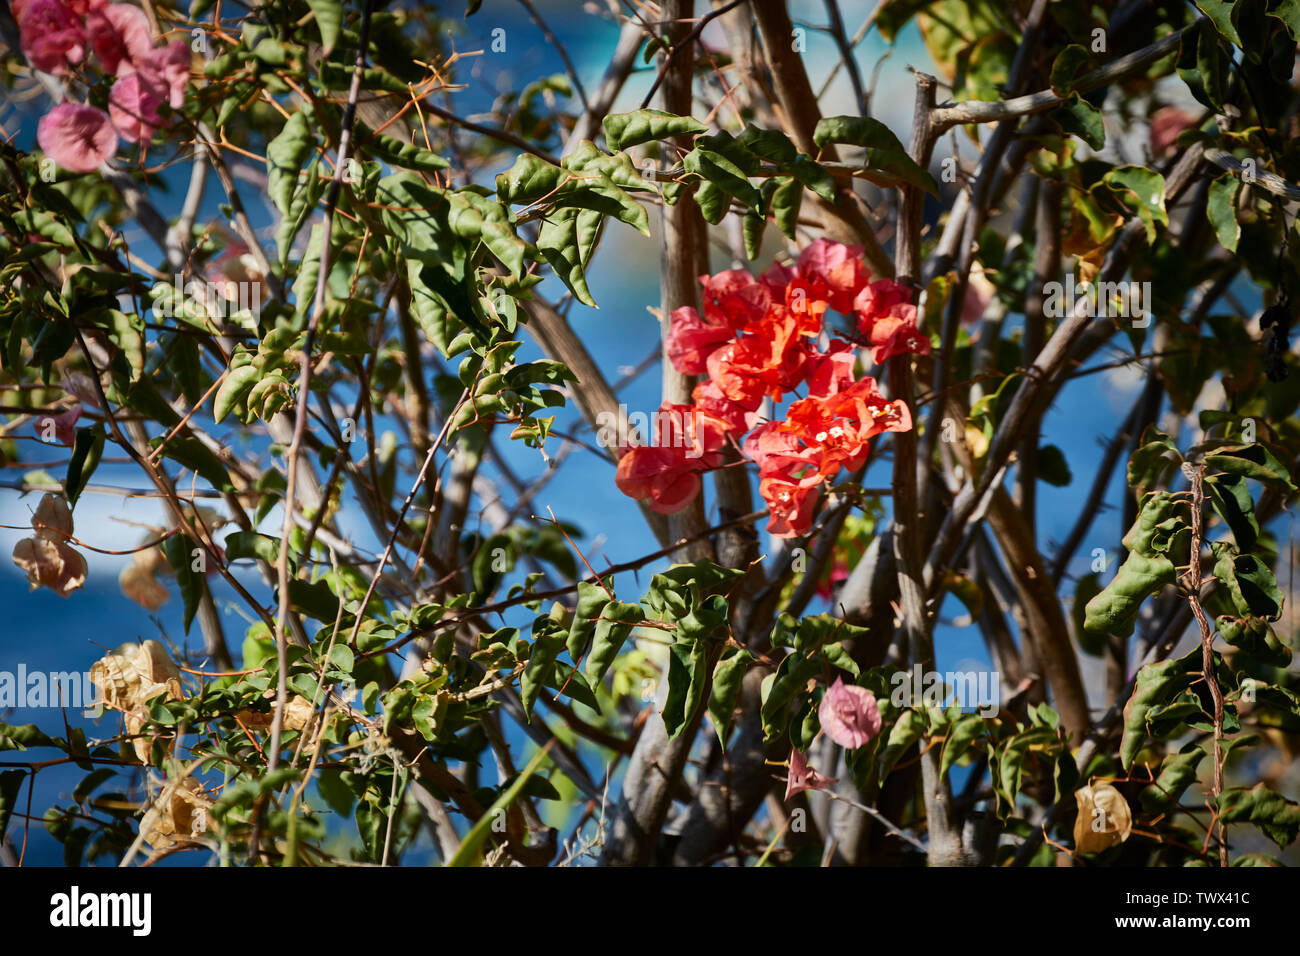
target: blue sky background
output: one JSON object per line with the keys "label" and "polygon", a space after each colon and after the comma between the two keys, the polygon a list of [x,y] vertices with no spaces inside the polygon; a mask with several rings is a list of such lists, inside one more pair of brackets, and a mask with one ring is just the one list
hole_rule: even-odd
{"label": "blue sky background", "polygon": [[[0,529],[0,605],[0,671],[15,671],[21,661],[30,670],[86,670],[107,648],[163,633],[182,648],[201,648],[197,628],[188,639],[182,632],[178,594],[154,618],[121,595],[116,578],[125,560],[89,553],[90,573],[85,588],[64,601],[46,589],[29,594],[24,576],[6,557],[23,532]],[[645,307],[659,305],[658,243],[612,222],[588,276],[599,310],[574,305],[569,320],[611,379],[642,360],[658,341],[658,326]],[[1063,539],[1073,524],[1101,453],[1098,441],[1109,439],[1141,388],[1141,373],[1122,370],[1085,377],[1068,387],[1048,415],[1043,430],[1064,452],[1076,479],[1065,489],[1040,484],[1038,507],[1040,542]],[[578,525],[584,533],[580,543],[595,566],[633,559],[656,548],[635,504],[614,487],[613,466],[579,449],[535,503],[535,510]],[[451,101],[462,114],[485,108],[496,95],[563,68],[515,2],[487,0],[482,11],[462,26],[454,41],[457,50],[490,49],[492,28],[507,28],[507,53],[478,56],[461,79],[469,85]],[[576,63],[588,92],[595,90],[619,31],[605,20],[578,14],[576,3],[540,3],[545,18]],[[78,536],[103,548],[133,545],[145,532],[115,524],[120,520],[165,523],[155,502],[86,494],[76,511]],[[875,97],[876,113],[906,141],[913,87],[907,65],[931,66],[914,26],[907,28],[881,70]],[[939,670],[989,667],[978,629],[941,623],[936,632]],[[82,772],[71,767],[41,772],[33,805],[38,814],[56,800],[66,804]],[[1112,508],[1099,514],[1070,571],[1086,571],[1092,547],[1118,548],[1120,512]],[[660,404],[658,368],[641,375],[621,396],[630,410],[649,413]],[[828,35],[809,30],[807,56],[815,89],[839,55]],[[39,497],[0,488],[0,525],[26,525]],[[214,579],[215,597],[224,614],[231,649],[237,654],[245,625],[223,582]],[[59,864],[62,849],[35,823],[29,834],[28,864]],[[535,451],[502,441],[511,468],[525,478],[539,475],[546,466]],[[274,229],[270,203],[245,183],[241,190],[255,222],[270,244]],[[93,482],[143,488],[148,481],[130,465],[103,465]],[[11,483],[25,470],[47,462],[52,475],[63,475],[60,451],[23,444],[33,463],[0,476]],[[0,712],[6,723],[38,723],[45,731],[63,733],[57,710]],[[887,49],[874,30],[856,51],[861,72],[868,78]],[[654,75],[647,69],[633,76],[615,109],[635,109]],[[854,109],[843,71],[822,107],[827,115]],[[366,524],[350,506],[343,519],[359,547],[377,546]],[[633,599],[663,562],[618,580],[622,597]],[[70,712],[70,723],[83,726],[92,738],[117,733],[116,717],[90,722]],[[818,26],[826,21],[821,3],[793,3],[794,20]],[[220,218],[221,190],[213,177],[201,221]],[[870,5],[845,3],[845,24],[852,33]],[[166,175],[173,196],[182,195],[189,168],[181,166]],[[20,125],[19,145],[34,149],[35,112]],[[578,428],[576,410],[563,410],[555,426],[562,431]],[[251,590],[271,603],[271,594],[253,574],[242,574]],[[888,484],[887,462],[868,475],[867,484]],[[1122,484],[1117,474],[1105,499],[1113,505],[1121,501]],[[965,612],[953,598],[944,607],[945,623]],[[15,816],[9,836],[16,846],[22,842],[22,820]],[[279,510],[266,520],[262,529],[279,536]],[[599,781],[605,769],[596,759],[587,759],[589,773]],[[520,360],[541,356],[526,336]],[[540,287],[553,300],[562,291],[555,279]],[[169,861],[194,865],[201,854],[184,854]],[[148,244],[138,232],[128,234],[134,250]],[[7,108],[3,120],[10,133],[19,123]],[[235,431],[221,426],[213,433],[238,442]],[[714,250],[713,271],[731,266]],[[1098,669],[1085,657],[1086,677],[1091,681]],[[512,157],[503,156],[493,174],[509,167]],[[721,45],[721,36],[711,28],[704,38]],[[427,852],[419,852],[409,862],[428,861]],[[527,622],[526,612],[512,617],[510,623]],[[409,475],[399,479],[399,488],[409,487]],[[1237,290],[1250,302],[1253,289]],[[489,761],[483,776],[494,780]]]}

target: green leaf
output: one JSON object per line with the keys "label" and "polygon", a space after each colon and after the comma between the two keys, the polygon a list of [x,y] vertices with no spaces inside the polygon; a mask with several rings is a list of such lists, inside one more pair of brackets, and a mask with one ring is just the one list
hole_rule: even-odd
{"label": "green leaf", "polygon": [[589,682],[596,683],[601,680],[620,652],[624,643],[635,626],[645,619],[645,613],[641,605],[616,601],[609,601],[599,613],[601,618],[596,624],[592,646],[584,670]]}
{"label": "green leaf", "polygon": [[1069,44],[1058,53],[1053,61],[1050,72],[1050,85],[1058,95],[1065,96],[1071,93],[1074,80],[1080,69],[1090,58],[1091,54],[1086,48],[1078,44]]}
{"label": "green leaf", "polygon": [[790,704],[805,688],[809,679],[815,676],[821,671],[822,666],[818,661],[805,659],[801,654],[795,653],[783,657],[775,673],[765,677],[762,686],[762,702],[760,714],[767,742],[776,739],[786,728]]}
{"label": "green leaf", "polygon": [[1220,635],[1226,643],[1238,648],[1265,663],[1278,667],[1286,667],[1292,659],[1292,650],[1279,640],[1268,621],[1257,617],[1236,618],[1225,615],[1216,618],[1216,626]]}
{"label": "green leaf", "polygon": [[1107,644],[1105,639],[1106,635],[1090,631],[1085,627],[1085,609],[1088,603],[1102,591],[1098,573],[1093,572],[1079,578],[1072,603],[1071,613],[1075,636],[1081,650],[1095,658],[1104,655]]}
{"label": "green leaf", "polygon": [[1267,788],[1263,782],[1252,788],[1234,787],[1226,790],[1217,798],[1221,823],[1249,822],[1257,826],[1271,840],[1281,848],[1289,846],[1300,833],[1300,805]]}
{"label": "green leaf", "polygon": [[[1143,666],[1136,676],[1133,694],[1123,708],[1124,728],[1120,748],[1121,764],[1126,771],[1131,768],[1133,762],[1145,742],[1148,714],[1154,709],[1169,702],[1180,692],[1189,686],[1190,680],[1187,670],[1187,658],[1150,663]],[[1196,648],[1190,653],[1199,657],[1201,648]]]}
{"label": "green leaf", "polygon": [[1063,453],[1057,445],[1043,445],[1038,450],[1038,470],[1039,478],[1049,484],[1058,487],[1066,487],[1072,482],[1072,475]]}
{"label": "green leaf", "polygon": [[249,364],[229,371],[219,387],[214,400],[213,413],[215,422],[220,423],[233,411],[235,411],[251,389],[264,374],[264,369]]}
{"label": "green leaf", "polygon": [[1184,791],[1197,779],[1197,767],[1207,754],[1199,745],[1189,744],[1183,751],[1166,757],[1156,781],[1142,790],[1139,796],[1144,811],[1152,814],[1169,812],[1178,804]]}
{"label": "green leaf", "polygon": [[949,727],[943,747],[940,771],[940,779],[946,775],[949,769],[969,751],[973,743],[986,730],[986,722],[977,714],[968,714],[962,716]]}
{"label": "green leaf", "polygon": [[184,632],[188,633],[206,585],[203,573],[191,569],[194,558],[192,551],[196,546],[188,536],[178,533],[167,539],[161,546],[169,564],[175,572],[178,586],[182,596],[184,607],[183,622]]}
{"label": "green leaf", "polygon": [[560,651],[565,647],[567,632],[559,629],[543,618],[534,627],[534,640],[528,662],[520,680],[521,698],[526,715],[531,718],[532,709],[546,682],[551,678],[553,666]]}
{"label": "green leaf", "polygon": [[1283,484],[1292,491],[1297,488],[1292,482],[1289,470],[1273,456],[1265,445],[1258,443],[1249,445],[1223,447],[1206,456],[1205,461],[1206,465],[1221,471],[1258,480],[1262,482],[1269,481]]}
{"label": "green leaf", "polygon": [[267,148],[268,174],[268,193],[281,213],[288,215],[303,163],[312,150],[313,142],[307,115],[300,111],[293,114],[285,124],[279,135],[269,142]]}
{"label": "green leaf", "polygon": [[550,744],[535,753],[524,769],[483,814],[462,840],[455,854],[446,864],[450,867],[461,867],[477,865],[482,861],[481,849],[498,815],[511,805],[523,790],[528,781],[541,767],[547,756]]}
{"label": "green leaf", "polygon": [[1226,172],[1211,183],[1208,193],[1206,210],[1208,219],[1214,228],[1220,244],[1229,251],[1236,252],[1241,232],[1240,224],[1236,216],[1235,202],[1240,186],[1240,181],[1233,175]]}
{"label": "green leaf", "polygon": [[1271,9],[1267,11],[1267,15],[1275,18],[1282,22],[1293,40],[1300,42],[1300,0],[1275,0]]}
{"label": "green leaf", "polygon": [[9,820],[17,805],[22,785],[28,775],[26,771],[18,769],[13,769],[0,772],[0,834],[4,834],[7,830]]}
{"label": "green leaf", "polygon": [[307,4],[314,14],[316,22],[321,34],[323,46],[323,54],[328,55],[335,47],[339,37],[343,16],[343,7],[340,0],[307,0]]}
{"label": "green leaf", "polygon": [[1255,514],[1254,504],[1245,479],[1239,475],[1224,474],[1211,476],[1205,479],[1205,485],[1215,510],[1230,528],[1238,551],[1249,551],[1253,549],[1260,531]]}
{"label": "green leaf", "polygon": [[742,649],[718,662],[714,672],[708,710],[720,741],[725,747],[742,688],[744,676],[755,658],[750,651]]}
{"label": "green leaf", "polygon": [[577,590],[578,599],[566,643],[566,647],[571,659],[576,663],[581,658],[586,648],[588,641],[599,623],[595,619],[601,616],[604,609],[611,599],[602,586],[585,581],[579,581]]}
{"label": "green leaf", "polygon": [[927,722],[925,715],[915,709],[907,709],[902,712],[892,728],[878,759],[878,780],[882,783],[906,750],[918,741],[926,730]]}
{"label": "green leaf", "polygon": [[710,676],[707,667],[708,643],[703,640],[678,641],[669,648],[668,692],[662,715],[670,739],[675,739],[691,721],[704,699],[705,690]]}
{"label": "green leaf", "polygon": [[65,492],[70,508],[74,508],[83,490],[96,469],[101,458],[106,438],[104,423],[97,423],[92,427],[77,428],[72,457],[69,462],[64,483]]}
{"label": "green leaf", "polygon": [[1133,207],[1145,226],[1149,243],[1154,243],[1156,234],[1155,223],[1169,225],[1165,204],[1165,180],[1159,173],[1145,167],[1130,165],[1114,167],[1103,177],[1102,182],[1121,193],[1130,195],[1129,205]]}
{"label": "green leaf", "polygon": [[582,140],[574,151],[562,158],[561,163],[564,168],[580,174],[596,174],[609,180],[623,189],[640,190],[653,190],[652,185],[642,177],[628,155],[620,151],[613,154],[607,154],[600,150],[589,140]]}
{"label": "green leaf", "polygon": [[402,168],[424,172],[436,172],[448,167],[448,162],[438,154],[419,146],[388,135],[372,133],[364,142],[362,148],[369,154],[393,167]]}
{"label": "green leaf", "polygon": [[884,124],[870,117],[840,116],[822,118],[814,129],[814,141],[819,148],[832,144],[842,144],[860,147],[865,150],[864,162],[865,178],[880,186],[894,186],[905,183],[922,189],[938,198],[940,194],[938,184],[930,174],[915,163],[894,133]]}
{"label": "green leaf", "polygon": [[1077,136],[1094,150],[1101,150],[1105,143],[1105,135],[1103,118],[1100,110],[1075,93],[1071,93],[1065,103],[1048,114],[1048,118],[1056,123],[1066,134]]}
{"label": "green leaf", "polygon": [[689,172],[696,173],[727,194],[736,198],[751,209],[762,209],[762,200],[759,190],[752,185],[742,169],[722,154],[705,148],[698,147],[687,154],[683,161],[684,168]]}
{"label": "green leaf", "polygon": [[1236,554],[1227,547],[1219,549],[1214,573],[1219,582],[1225,586],[1239,614],[1244,617],[1259,617],[1273,622],[1281,617],[1283,597],[1272,572],[1262,560],[1253,554]]}
{"label": "green leaf", "polygon": [[1170,438],[1153,426],[1148,426],[1142,436],[1141,443],[1131,456],[1127,471],[1127,484],[1141,497],[1166,479],[1183,459],[1181,454]]}
{"label": "green leaf", "polygon": [[607,115],[602,122],[606,143],[610,150],[620,150],[648,142],[676,136],[698,134],[706,131],[708,126],[688,116],[680,116],[653,109],[645,109],[636,111]]}
{"label": "green leaf", "polygon": [[1203,94],[1217,112],[1222,112],[1223,104],[1227,98],[1232,64],[1221,48],[1219,37],[1211,27],[1203,23],[1197,39],[1196,66]]}
{"label": "green leaf", "polygon": [[1196,6],[1208,17],[1220,34],[1236,46],[1241,48],[1241,40],[1235,27],[1232,22],[1231,16],[1234,5],[1233,0],[1196,0]]}

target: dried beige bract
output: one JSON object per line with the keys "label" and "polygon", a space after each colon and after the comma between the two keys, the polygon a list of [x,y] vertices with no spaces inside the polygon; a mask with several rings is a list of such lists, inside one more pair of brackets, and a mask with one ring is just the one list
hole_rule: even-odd
{"label": "dried beige bract", "polygon": [[165,849],[193,839],[209,831],[207,811],[214,803],[193,776],[188,776],[169,789],[165,784],[159,796],[141,820],[140,831],[145,841],[156,850]]}
{"label": "dried beige bract", "polygon": [[[299,731],[310,737],[314,731],[316,722],[316,711],[309,700],[299,695],[293,695],[286,702],[283,729],[287,731]],[[238,719],[248,730],[269,731],[272,725],[274,714],[274,709],[264,713],[247,709],[239,713]],[[274,691],[267,691],[267,696],[274,698]]]}
{"label": "dried beige bract", "polygon": [[65,498],[48,492],[43,497],[32,519],[35,536],[20,540],[13,549],[12,558],[16,565],[26,572],[32,591],[44,585],[65,599],[73,591],[82,587],[87,577],[87,564],[84,556],[67,542],[73,528],[72,515]]}
{"label": "dried beige bract", "polygon": [[179,671],[159,641],[148,640],[143,642],[124,644],[91,666],[90,679],[100,691],[100,701],[104,706],[123,711],[126,717],[126,728],[138,758],[144,763],[148,763],[154,735],[141,735],[147,720],[149,701],[163,694],[170,700],[181,700],[183,696]]}
{"label": "dried beige bract", "polygon": [[1074,829],[1075,848],[1077,853],[1097,853],[1127,840],[1131,832],[1132,820],[1130,808],[1122,794],[1108,783],[1103,782],[1081,788],[1075,792],[1078,811]]}
{"label": "dried beige bract", "polygon": [[119,585],[124,595],[147,610],[154,611],[161,607],[170,597],[168,590],[158,579],[157,574],[171,571],[160,548],[152,547],[137,552],[133,555],[132,562],[123,569],[119,576]]}

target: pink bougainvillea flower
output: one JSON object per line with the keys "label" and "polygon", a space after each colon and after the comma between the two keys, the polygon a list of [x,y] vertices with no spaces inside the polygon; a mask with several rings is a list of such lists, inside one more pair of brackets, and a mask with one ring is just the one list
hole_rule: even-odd
{"label": "pink bougainvillea flower", "polygon": [[669,332],[665,340],[664,350],[675,370],[687,375],[698,375],[707,372],[707,357],[722,344],[733,339],[733,331],[729,326],[703,322],[694,307],[681,307],[671,313]]}
{"label": "pink bougainvillea flower", "polygon": [[659,447],[682,449],[686,458],[696,460],[704,469],[716,467],[722,460],[718,453],[725,446],[727,432],[724,423],[700,412],[694,405],[676,404],[665,401],[656,412],[654,422],[654,444]]}
{"label": "pink bougainvillea flower", "polygon": [[871,439],[886,431],[905,431],[911,428],[910,412],[902,400],[888,401],[880,394],[874,379],[861,379],[825,398],[811,396],[793,403],[776,429],[798,439],[806,448],[806,455],[824,480],[831,478],[842,468],[854,472],[865,464]]}
{"label": "pink bougainvillea flower", "polygon": [[704,316],[707,321],[714,324],[722,324],[738,330],[762,318],[767,312],[772,300],[772,294],[768,287],[745,270],[733,269],[712,276],[704,275],[699,277]]}
{"label": "pink bougainvillea flower", "polygon": [[979,322],[996,293],[996,287],[987,277],[982,266],[975,262],[971,270],[963,300],[960,320],[962,325],[969,327]]}
{"label": "pink bougainvillea flower", "polygon": [[82,414],[82,408],[79,403],[56,414],[48,414],[37,417],[34,422],[34,428],[38,437],[44,442],[72,447],[75,443],[76,423]]}
{"label": "pink bougainvillea flower", "polygon": [[72,103],[63,103],[49,112],[39,122],[37,136],[39,145],[59,166],[77,173],[91,172],[112,156],[116,148],[118,136],[108,115],[102,111],[90,106]]}
{"label": "pink bougainvillea flower", "polygon": [[915,305],[900,303],[891,306],[886,313],[860,318],[859,331],[871,344],[873,363],[882,364],[892,357],[906,353],[930,354],[931,345],[929,337],[920,332],[917,326]]}
{"label": "pink bougainvillea flower", "polygon": [[751,429],[758,421],[757,414],[728,399],[710,379],[696,384],[692,395],[698,412],[719,423],[728,435],[738,437]]}
{"label": "pink bougainvillea flower", "polygon": [[855,298],[863,287],[870,281],[870,271],[862,264],[862,246],[849,246],[820,237],[803,250],[793,268],[775,264],[763,276],[763,282],[784,300],[789,284],[802,279],[812,300],[824,302],[836,312],[847,313],[852,310]]}
{"label": "pink bougainvillea flower", "polygon": [[910,304],[913,293],[908,286],[889,279],[882,279],[869,283],[860,290],[854,300],[853,309],[858,315],[861,322],[866,322],[889,315],[895,306]]}
{"label": "pink bougainvillea flower", "polygon": [[838,744],[847,749],[855,749],[864,745],[880,731],[882,723],[877,701],[868,689],[854,685],[845,685],[838,676],[835,682],[827,691],[821,702],[818,713],[822,729]]}
{"label": "pink bougainvillea flower", "polygon": [[798,262],[798,269],[802,277],[824,286],[827,300],[831,309],[841,313],[846,313],[852,310],[855,298],[859,292],[870,280],[870,273],[862,262],[862,246],[850,246],[823,238],[815,240],[801,252]]}
{"label": "pink bougainvillea flower", "polygon": [[1168,105],[1157,109],[1150,119],[1150,143],[1153,156],[1160,158],[1175,144],[1178,136],[1192,125],[1195,119],[1193,115],[1175,106]]}
{"label": "pink bougainvillea flower", "polygon": [[803,535],[810,529],[815,508],[818,499],[821,477],[815,472],[795,480],[776,473],[760,479],[760,493],[769,509],[769,522],[766,530],[775,537],[788,538]]}
{"label": "pink bougainvillea flower", "polygon": [[152,50],[139,69],[164,91],[164,98],[173,110],[179,110],[184,104],[186,88],[189,82],[192,51],[189,45],[183,40],[177,40],[165,46]]}
{"label": "pink bougainvillea flower", "polygon": [[808,765],[806,756],[797,749],[792,749],[789,762],[789,770],[785,797],[787,801],[796,794],[811,789],[820,790],[839,782],[834,778],[827,778]]}
{"label": "pink bougainvillea flower", "polygon": [[140,70],[153,53],[154,42],[147,15],[138,7],[121,3],[112,3],[89,11],[86,21],[86,30],[93,50],[104,72],[109,75],[120,76]]}
{"label": "pink bougainvillea flower", "polygon": [[801,469],[814,466],[813,458],[803,446],[796,435],[783,427],[784,421],[774,421],[758,426],[746,438],[742,448],[744,455],[758,465],[760,476],[788,476]]}
{"label": "pink bougainvillea flower", "polygon": [[132,143],[151,140],[154,132],[163,122],[159,111],[164,102],[165,91],[143,72],[133,72],[118,78],[110,92],[109,113],[113,125],[122,139]]}
{"label": "pink bougainvillea flower", "polygon": [[846,562],[838,558],[819,581],[815,593],[824,600],[831,601],[835,595],[836,588],[849,578],[849,569]]}
{"label": "pink bougainvillea flower", "polygon": [[[85,17],[91,11],[105,6],[110,0],[63,0],[63,4],[75,15],[79,17]],[[11,11],[16,21],[21,17],[23,10],[32,0],[13,0],[10,6]]]}
{"label": "pink bougainvillea flower", "polygon": [[28,62],[34,69],[57,75],[67,75],[71,64],[79,63],[85,57],[87,37],[83,23],[70,7],[59,0],[27,0],[13,10],[20,30],[20,47]]}
{"label": "pink bougainvillea flower", "polygon": [[615,478],[617,487],[627,496],[645,501],[650,510],[663,514],[671,514],[682,510],[700,491],[701,483],[697,464],[687,459],[683,449],[636,446],[628,449],[620,459]]}
{"label": "pink bougainvillea flower", "polygon": [[701,486],[700,473],[718,466],[722,460],[720,450],[725,443],[727,431],[723,423],[699,412],[694,406],[665,402],[655,414],[652,445],[626,448],[621,456],[616,474],[616,484],[624,494],[646,502],[650,510],[669,515],[681,510],[698,494]]}
{"label": "pink bougainvillea flower", "polygon": [[840,340],[833,340],[826,353],[816,353],[807,360],[807,379],[810,397],[828,398],[853,384],[855,357],[849,344]]}

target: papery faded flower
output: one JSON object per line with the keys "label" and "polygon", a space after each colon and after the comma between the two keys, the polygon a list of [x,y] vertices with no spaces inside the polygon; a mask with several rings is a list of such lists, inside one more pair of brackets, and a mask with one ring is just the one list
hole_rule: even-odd
{"label": "papery faded flower", "polygon": [[159,547],[150,547],[135,552],[130,563],[119,574],[119,586],[125,596],[147,610],[156,611],[170,598],[169,590],[156,578],[159,571],[172,571]]}
{"label": "papery faded flower", "polygon": [[91,46],[104,72],[111,76],[122,76],[140,69],[153,52],[154,40],[147,16],[141,8],[127,4],[113,3],[88,12],[86,27]]}
{"label": "papery faded flower", "polygon": [[806,756],[797,749],[792,749],[789,761],[789,770],[785,797],[787,801],[796,794],[810,789],[821,790],[838,782],[837,778],[827,778],[808,765]]}
{"label": "papery faded flower", "polygon": [[1075,852],[1080,853],[1097,853],[1127,840],[1132,830],[1132,820],[1130,808],[1123,795],[1109,783],[1102,782],[1080,788],[1075,793],[1078,812],[1074,828]]}
{"label": "papery faded flower", "polygon": [[64,372],[61,378],[61,385],[64,391],[75,398],[83,405],[96,409],[100,408],[99,392],[90,376],[82,372]]}
{"label": "papery faded flower", "polygon": [[845,685],[841,677],[837,677],[822,699],[818,713],[821,726],[831,739],[846,749],[855,749],[864,745],[880,731],[882,723],[876,698],[865,688],[855,685]]}
{"label": "papery faded flower", "polygon": [[62,103],[43,116],[38,125],[37,139],[41,149],[61,167],[77,173],[92,172],[113,155],[117,147],[118,135],[108,114],[94,107],[76,103]]}
{"label": "papery faded flower", "polygon": [[[315,729],[318,714],[311,701],[304,697],[295,694],[289,697],[285,705],[283,729],[287,731],[299,731],[310,737]],[[272,708],[266,712],[249,709],[242,710],[237,716],[239,721],[246,729],[267,732],[273,727],[275,690],[267,690],[266,697],[272,700]]]}
{"label": "papery faded flower", "polygon": [[87,566],[84,556],[67,542],[74,529],[71,512],[63,496],[47,493],[43,497],[32,519],[35,535],[18,541],[13,550],[12,557],[16,565],[26,572],[32,590],[45,586],[64,598],[83,585],[87,575]]}
{"label": "papery faded flower", "polygon": [[214,802],[194,776],[186,776],[182,781],[164,784],[153,804],[141,820],[140,832],[146,842],[156,850],[167,849],[192,840],[209,830],[208,811]]}
{"label": "papery faded flower", "polygon": [[183,699],[179,670],[161,643],[153,639],[140,642],[125,643],[91,665],[90,680],[100,689],[101,701],[105,706],[124,711],[147,712],[147,702],[157,696],[165,694],[171,700]]}
{"label": "papery faded flower", "polygon": [[67,75],[70,64],[77,64],[84,58],[87,39],[85,28],[79,17],[61,0],[26,0],[20,5],[16,5],[12,10],[20,31],[20,44],[23,55],[34,69],[57,75]]}
{"label": "papery faded flower", "polygon": [[83,411],[79,404],[64,409],[57,413],[40,415],[33,421],[33,427],[39,439],[48,444],[57,444],[72,448],[75,443],[76,433],[76,424]]}

